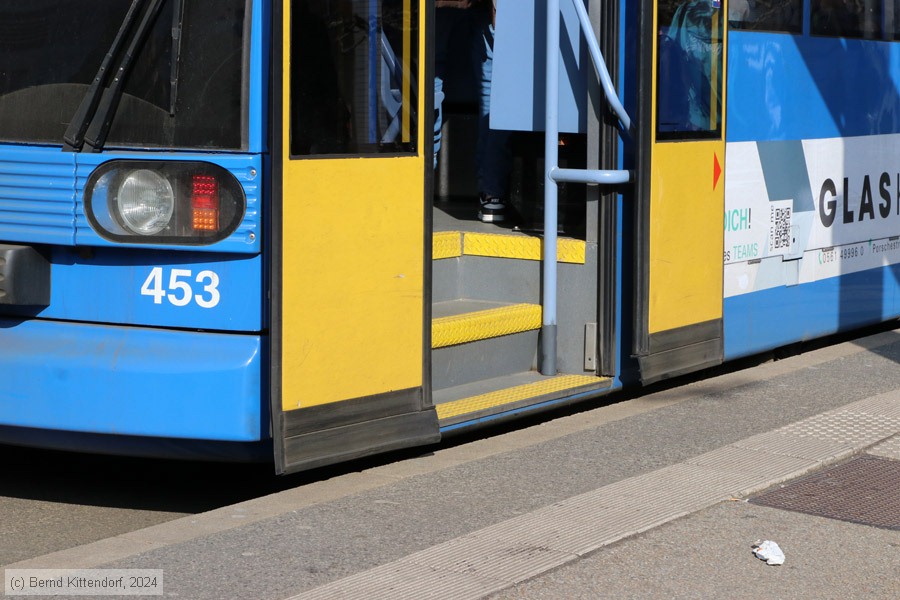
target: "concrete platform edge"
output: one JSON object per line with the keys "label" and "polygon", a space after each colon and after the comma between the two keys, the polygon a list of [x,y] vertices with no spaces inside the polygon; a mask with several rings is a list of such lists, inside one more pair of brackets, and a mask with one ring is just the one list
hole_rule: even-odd
{"label": "concrete platform edge", "polygon": [[[863,451],[900,433],[900,390],[867,398],[716,450],[676,465],[626,479],[449,541],[395,561],[293,596],[288,600],[347,599],[381,597],[385,592],[394,599],[420,597],[423,589],[429,590],[429,597],[456,600],[480,598],[575,560],[604,546],[730,499],[738,499]],[[811,440],[818,443],[799,447],[797,441]]]}

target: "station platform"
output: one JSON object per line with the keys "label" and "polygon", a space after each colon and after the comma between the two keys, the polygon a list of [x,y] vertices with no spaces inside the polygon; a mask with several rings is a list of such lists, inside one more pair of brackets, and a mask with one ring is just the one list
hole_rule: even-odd
{"label": "station platform", "polygon": [[[338,598],[651,598],[745,597],[900,598],[900,403],[900,331],[889,331],[786,358],[649,390],[631,397],[611,397],[521,425],[457,440],[426,453],[398,455],[380,462],[356,463],[327,479],[306,475],[293,489],[13,564],[4,568],[132,568],[165,570],[165,597],[285,599]],[[765,494],[825,476],[836,466],[853,473],[875,461],[881,466],[866,494],[843,494],[850,521],[800,512],[785,499],[768,501]],[[787,557],[782,567],[769,566],[752,555],[750,545],[763,538],[778,542]],[[863,496],[874,500],[883,521],[868,525],[859,515]],[[835,478],[824,485],[847,492]]]}

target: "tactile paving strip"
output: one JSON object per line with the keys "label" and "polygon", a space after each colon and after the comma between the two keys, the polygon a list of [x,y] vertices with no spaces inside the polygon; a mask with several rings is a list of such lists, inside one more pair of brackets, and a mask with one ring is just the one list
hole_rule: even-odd
{"label": "tactile paving strip", "polygon": [[822,414],[816,419],[807,419],[778,430],[783,433],[792,434],[800,438],[808,437],[818,439],[836,441],[853,445],[869,442],[886,436],[895,431],[896,423],[891,419],[881,416],[852,411],[833,411]]}
{"label": "tactile paving strip", "polygon": [[900,530],[900,461],[872,456],[863,456],[822,472],[802,478],[786,486],[763,494],[749,501],[753,504],[893,530]]}
{"label": "tactile paving strip", "polygon": [[893,437],[886,441],[877,445],[868,451],[868,454],[894,459],[900,461],[900,435]]}

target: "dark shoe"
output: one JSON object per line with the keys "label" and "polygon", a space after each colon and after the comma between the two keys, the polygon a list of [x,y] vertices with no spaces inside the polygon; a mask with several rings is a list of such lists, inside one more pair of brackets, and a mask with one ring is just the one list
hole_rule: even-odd
{"label": "dark shoe", "polygon": [[504,200],[500,198],[483,195],[479,198],[481,207],[478,216],[479,220],[486,223],[497,223],[504,222],[507,218],[508,213],[507,206]]}

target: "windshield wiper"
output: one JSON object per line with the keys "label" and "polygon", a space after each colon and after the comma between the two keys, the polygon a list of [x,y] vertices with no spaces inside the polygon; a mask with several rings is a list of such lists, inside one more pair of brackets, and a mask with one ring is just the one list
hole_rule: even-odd
{"label": "windshield wiper", "polygon": [[101,98],[102,91],[106,84],[110,67],[120,53],[126,39],[127,35],[138,15],[140,7],[145,0],[132,0],[132,3],[111,45],[102,62],[98,71],[78,109],[72,118],[64,136],[64,151],[78,151],[83,147],[85,133],[96,111]]}
{"label": "windshield wiper", "polygon": [[124,86],[131,68],[138,53],[165,0],[152,0],[131,39],[129,46],[109,87],[105,89],[84,138],[84,142],[90,146],[93,152],[100,152],[105,142],[121,97],[124,91]]}
{"label": "windshield wiper", "polygon": [[175,116],[175,110],[177,98],[178,86],[178,72],[180,56],[183,24],[183,20],[184,0],[174,0],[173,13],[172,36],[171,68],[170,73],[170,103],[169,112],[170,116]]}

